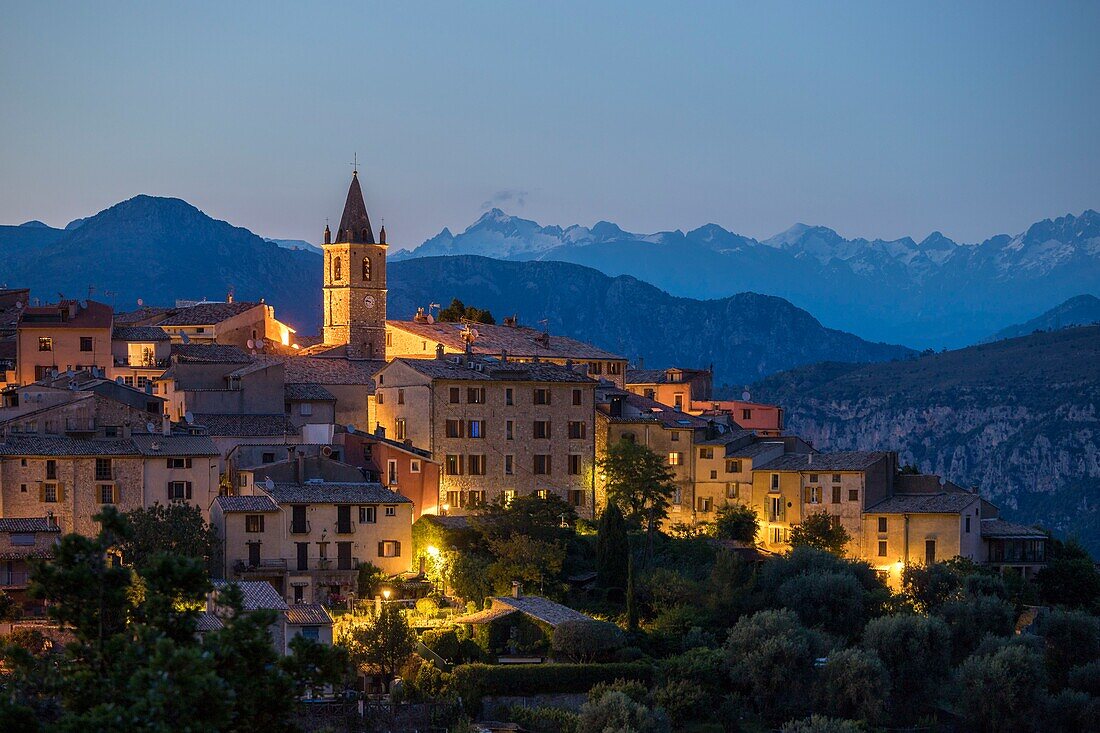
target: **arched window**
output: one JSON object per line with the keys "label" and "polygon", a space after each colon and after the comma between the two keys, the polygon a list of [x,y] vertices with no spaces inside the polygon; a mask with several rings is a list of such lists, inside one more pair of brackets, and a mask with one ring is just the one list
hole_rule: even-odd
{"label": "arched window", "polygon": [[371,265],[369,257],[364,257],[362,261],[362,277],[363,281],[371,281]]}
{"label": "arched window", "polygon": [[333,261],[333,279],[338,280],[342,279],[342,273],[341,258],[337,256]]}

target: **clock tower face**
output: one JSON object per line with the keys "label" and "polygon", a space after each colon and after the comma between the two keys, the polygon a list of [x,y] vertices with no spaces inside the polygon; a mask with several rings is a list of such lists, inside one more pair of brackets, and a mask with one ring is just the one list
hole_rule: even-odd
{"label": "clock tower face", "polygon": [[367,295],[364,299],[364,303],[367,308],[373,309],[375,305],[375,299],[373,295]]}

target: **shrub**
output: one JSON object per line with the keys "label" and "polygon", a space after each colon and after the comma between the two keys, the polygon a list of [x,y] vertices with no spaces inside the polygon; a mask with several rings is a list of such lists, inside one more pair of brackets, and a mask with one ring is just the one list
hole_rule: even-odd
{"label": "shrub", "polygon": [[1037,628],[1045,643],[1045,652],[1047,667],[1052,682],[1058,690],[1064,686],[1070,669],[1100,659],[1100,619],[1080,611],[1055,610],[1041,617]]}
{"label": "shrub", "polygon": [[1049,696],[1043,710],[1038,713],[1043,716],[1041,722],[1044,729],[1061,733],[1093,733],[1096,728],[1096,722],[1100,717],[1100,698],[1094,697],[1080,691],[1067,689],[1055,695]]}
{"label": "shrub", "polygon": [[827,573],[806,573],[789,579],[778,588],[777,597],[781,605],[795,612],[806,626],[819,629],[837,635],[851,638],[859,635],[866,620],[865,591],[851,573],[831,572]]}
{"label": "shrub", "polygon": [[586,692],[599,682],[608,682],[619,679],[636,680],[648,685],[653,678],[653,667],[647,663],[559,664],[505,666],[488,665],[475,663],[457,666],[451,674],[452,688],[463,700],[469,712],[476,713],[480,706],[481,698],[487,695],[524,695]]}
{"label": "shrub", "polygon": [[713,712],[713,707],[710,702],[711,698],[710,692],[697,682],[682,679],[668,682],[655,690],[653,694],[654,704],[667,712],[671,720],[676,720],[678,725],[686,721],[695,720],[707,720]]}
{"label": "shrub", "polygon": [[870,723],[878,722],[884,715],[890,688],[889,676],[882,662],[874,652],[858,648],[850,648],[838,652],[830,656],[817,681],[817,695],[818,707],[829,715],[841,718],[865,720]]}
{"label": "shrub", "polygon": [[649,702],[649,690],[647,685],[640,681],[631,679],[616,679],[611,681],[598,683],[589,690],[587,696],[589,701],[597,701],[609,692],[619,692],[639,703],[645,704]]}
{"label": "shrub", "polygon": [[415,607],[418,614],[425,617],[432,617],[439,609],[439,605],[435,600],[430,597],[423,597],[416,601]]}
{"label": "shrub", "polygon": [[979,595],[971,598],[947,601],[939,608],[939,615],[948,623],[951,633],[954,660],[960,661],[968,656],[985,636],[1006,637],[1014,633],[1015,609],[1009,602],[998,597],[986,595]]}
{"label": "shrub", "polygon": [[731,629],[725,648],[725,669],[735,688],[750,696],[759,713],[769,720],[781,720],[802,709],[805,704],[806,695],[819,640],[799,623],[797,616],[789,609],[773,611],[763,611],[742,619]]}
{"label": "shrub", "polygon": [[935,703],[940,685],[949,669],[951,646],[950,631],[942,619],[906,614],[879,617],[869,622],[864,630],[863,647],[877,654],[890,674],[892,717],[900,721],[912,720]]}
{"label": "shrub", "polygon": [[1042,700],[1045,686],[1045,677],[1042,656],[1028,649],[1020,646],[1007,646],[990,655],[970,657],[959,668],[957,685],[958,709],[971,730],[994,733],[1032,730],[1035,726],[1035,716]]}
{"label": "shrub", "polygon": [[579,714],[570,711],[551,707],[531,707],[513,706],[507,710],[507,719],[522,726],[526,730],[536,733],[577,733]]}
{"label": "shrub", "polygon": [[445,660],[453,662],[460,660],[462,656],[462,646],[454,629],[442,629],[440,630],[429,630],[422,633],[420,639],[423,644]]}
{"label": "shrub", "polygon": [[1068,675],[1068,686],[1073,689],[1086,693],[1095,697],[1100,698],[1100,661],[1096,661],[1077,667],[1071,670]]}
{"label": "shrub", "polygon": [[759,523],[756,512],[746,505],[727,503],[717,509],[715,524],[716,535],[720,539],[737,541],[747,544],[754,544],[759,530]]}
{"label": "shrub", "polygon": [[608,691],[597,700],[590,700],[583,705],[579,714],[578,729],[579,733],[665,733],[670,730],[668,718],[662,709],[652,709],[632,699],[621,691]]}
{"label": "shrub", "polygon": [[780,728],[781,733],[864,733],[865,727],[859,723],[853,721],[830,718],[816,714],[806,718],[788,722]]}
{"label": "shrub", "polygon": [[553,631],[551,645],[555,658],[564,658],[576,663],[583,663],[606,659],[624,644],[624,636],[621,630],[612,623],[600,621],[567,621],[558,625]]}

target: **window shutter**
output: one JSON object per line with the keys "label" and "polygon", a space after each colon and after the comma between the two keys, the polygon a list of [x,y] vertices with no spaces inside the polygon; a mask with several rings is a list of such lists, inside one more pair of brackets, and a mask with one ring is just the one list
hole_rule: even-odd
{"label": "window shutter", "polygon": [[39,501],[43,503],[45,502],[45,483],[40,482],[38,486],[39,494]]}
{"label": "window shutter", "polygon": [[377,557],[384,557],[384,543],[380,541],[377,544]]}
{"label": "window shutter", "polygon": [[120,500],[120,491],[119,487],[116,482],[116,484],[112,485],[112,503],[118,504]]}
{"label": "window shutter", "polygon": [[66,494],[65,491],[65,486],[62,482],[58,482],[57,487],[57,499],[58,503],[64,503]]}
{"label": "window shutter", "polygon": [[185,484],[185,496],[189,501],[192,497],[192,482],[188,481]]}
{"label": "window shutter", "polygon": [[395,544],[395,556],[400,558],[401,554],[401,545],[400,541],[397,541],[393,544]]}
{"label": "window shutter", "polygon": [[166,495],[169,502],[173,499],[172,494],[172,481],[168,481],[166,488]]}

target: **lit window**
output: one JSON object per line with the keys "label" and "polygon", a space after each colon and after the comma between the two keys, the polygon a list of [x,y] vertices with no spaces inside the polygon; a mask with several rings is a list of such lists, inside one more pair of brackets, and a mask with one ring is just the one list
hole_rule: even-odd
{"label": "lit window", "polygon": [[678,452],[668,452],[668,465],[673,466],[678,466],[682,465],[682,453]]}
{"label": "lit window", "polygon": [[379,557],[400,557],[400,542],[396,541],[383,541],[378,543],[378,553]]}
{"label": "lit window", "polygon": [[39,347],[39,351],[53,351],[53,342],[51,337],[40,337],[38,340]]}
{"label": "lit window", "polygon": [[262,533],[264,530],[264,516],[259,514],[254,515],[246,515],[246,533]]}
{"label": "lit window", "polygon": [[418,459],[410,459],[410,473],[421,473],[421,461]]}

